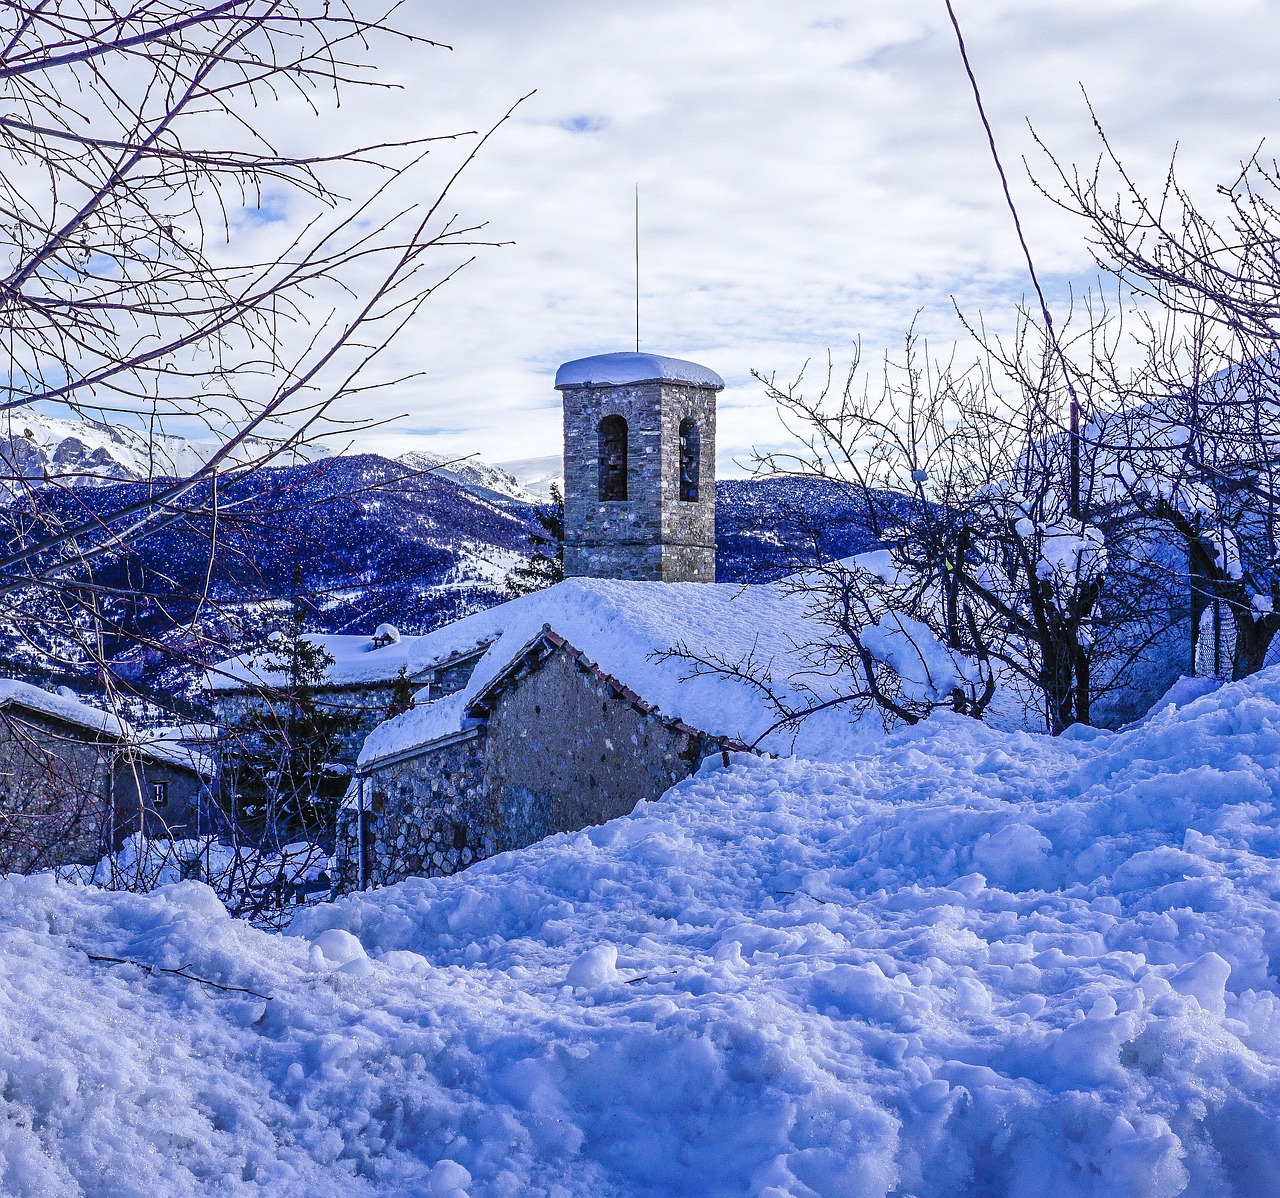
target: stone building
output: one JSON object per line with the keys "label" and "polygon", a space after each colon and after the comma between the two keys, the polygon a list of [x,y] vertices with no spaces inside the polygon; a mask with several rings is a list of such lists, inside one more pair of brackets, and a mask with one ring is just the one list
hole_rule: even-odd
{"label": "stone building", "polygon": [[658,798],[709,760],[714,766],[749,748],[789,753],[802,735],[801,750],[813,755],[849,734],[849,717],[837,707],[793,730],[759,686],[695,664],[716,654],[751,656],[780,702],[801,705],[851,689],[847,676],[803,647],[821,638],[803,597],[783,587],[572,579],[429,633],[421,647],[443,663],[485,644],[460,690],[417,702],[412,710],[378,727],[366,740],[338,826],[341,881],[346,888],[388,884],[408,876],[449,874],[487,856],[625,815],[640,802]]}
{"label": "stone building", "polygon": [[208,759],[178,741],[138,732],[123,720],[81,702],[69,694],[53,694],[21,681],[0,679],[0,872],[25,872],[67,864],[92,862],[119,848],[125,839],[138,831],[155,838],[194,836],[207,818],[212,767]]}
{"label": "stone building", "polygon": [[565,495],[565,574],[571,576],[676,582],[715,582],[715,496],[716,396],[725,384],[715,372],[691,362],[646,353],[614,353],[572,361],[560,367],[554,384],[563,395]]}
{"label": "stone building", "polygon": [[[401,674],[423,695],[446,693],[462,684],[484,647],[474,646],[458,651],[450,661],[432,661],[424,637],[404,635],[384,624],[371,636],[344,634],[307,634],[307,638],[333,659],[322,682],[313,688],[317,705],[354,716],[345,738],[341,762],[353,764],[368,733],[385,719]],[[233,730],[242,725],[249,713],[272,707],[273,693],[283,686],[286,679],[259,656],[248,653],[215,664],[206,670],[204,689],[222,727]]]}
{"label": "stone building", "polygon": [[[803,597],[785,587],[715,584],[715,408],[720,376],[695,363],[650,354],[618,353],[567,362],[556,375],[564,407],[565,583],[471,616],[414,641],[411,679],[427,684],[413,709],[376,727],[365,740],[337,828],[342,886],[386,885],[408,876],[450,873],[493,854],[625,815],[640,802],[656,799],[708,761],[727,763],[731,752],[758,748],[789,752],[800,735],[813,755],[848,731],[849,718],[837,705],[794,729],[787,712],[855,690],[837,664],[814,658],[808,647],[826,640]],[[750,662],[755,681],[715,668],[734,659]]]}

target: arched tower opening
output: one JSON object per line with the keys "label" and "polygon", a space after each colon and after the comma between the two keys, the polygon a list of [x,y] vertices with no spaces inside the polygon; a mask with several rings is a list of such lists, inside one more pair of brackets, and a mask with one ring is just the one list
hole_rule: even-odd
{"label": "arched tower opening", "polygon": [[609,415],[600,420],[598,428],[598,496],[602,502],[627,500],[628,447],[627,443],[628,431],[626,419],[618,415]]}
{"label": "arched tower opening", "polygon": [[701,446],[698,424],[692,417],[685,417],[681,422],[679,428],[679,465],[678,476],[680,501],[695,502],[699,499],[700,450]]}

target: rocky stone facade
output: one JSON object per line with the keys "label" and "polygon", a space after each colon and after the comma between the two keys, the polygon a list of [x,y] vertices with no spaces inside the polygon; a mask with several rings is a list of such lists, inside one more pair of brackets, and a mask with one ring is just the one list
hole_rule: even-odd
{"label": "rocky stone facade", "polygon": [[362,802],[345,807],[339,825],[339,861],[343,887],[358,885],[360,852],[359,805],[364,807],[363,861],[365,885],[387,885],[413,875],[436,876],[453,873],[494,853],[524,847],[553,834],[592,826],[631,812],[639,801],[655,799],[695,770],[703,757],[721,746],[698,731],[663,717],[561,642],[517,672],[489,702],[486,723],[375,765],[356,783],[364,788]]}
{"label": "rocky stone facade", "polygon": [[[715,578],[715,388],[654,380],[621,386],[562,386],[564,420],[565,515],[565,575],[657,581],[713,582]],[[604,497],[601,424],[611,416],[625,421],[625,499]],[[687,461],[690,443],[694,443],[694,462]],[[691,498],[688,478],[696,479]],[[682,440],[687,452],[682,464]]]}
{"label": "rocky stone facade", "polygon": [[112,746],[97,742],[78,727],[38,715],[6,711],[0,718],[0,873],[12,872],[25,873],[64,864],[93,862],[106,853],[113,839],[109,787]]}
{"label": "rocky stone facade", "polygon": [[359,807],[342,809],[339,818],[338,853],[343,889],[353,889],[360,883],[359,858],[363,852],[366,885],[384,885],[411,876],[438,876],[455,872],[499,850],[496,823],[485,804],[484,730],[479,728],[426,753],[390,763],[356,784],[364,787],[364,837],[358,830]]}
{"label": "rocky stone facade", "polygon": [[[354,724],[342,737],[341,761],[354,764],[365,738],[372,729],[384,720],[394,692],[394,683],[379,683],[361,686],[315,688],[316,702],[331,710],[339,710],[356,716]],[[209,697],[216,712],[217,722],[232,734],[243,725],[249,714],[269,710],[272,704],[265,694],[247,689],[210,692]]]}
{"label": "rocky stone facade", "polygon": [[62,865],[91,863],[120,847],[126,837],[141,829],[154,838],[195,834],[200,803],[207,798],[206,782],[195,770],[153,760],[125,747],[117,740],[33,711],[7,709],[0,716],[0,872],[26,873]]}

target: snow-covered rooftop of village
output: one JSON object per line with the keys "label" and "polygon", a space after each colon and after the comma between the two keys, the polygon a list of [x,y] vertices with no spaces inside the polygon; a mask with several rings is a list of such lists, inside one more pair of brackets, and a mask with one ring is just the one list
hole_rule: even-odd
{"label": "snow-covered rooftop of village", "polygon": [[0,678],[0,707],[18,706],[33,710],[72,725],[116,738],[124,736],[127,725],[116,716],[66,695],[50,692],[32,684],[14,679]]}
{"label": "snow-covered rooftop of village", "polygon": [[[321,648],[334,659],[325,676],[325,685],[339,687],[393,682],[403,668],[410,679],[435,662],[440,655],[434,641],[428,636],[401,635],[398,641],[379,644],[369,635],[311,633],[305,638]],[[246,653],[210,666],[206,672],[205,687],[212,691],[227,691],[260,686],[280,686],[286,681],[283,674],[268,665],[272,655]]]}
{"label": "snow-covered rooftop of village", "polygon": [[721,390],[724,386],[723,379],[715,372],[694,362],[647,353],[631,352],[618,352],[593,356],[568,362],[558,368],[555,383],[556,389],[595,386],[616,386],[658,381],[678,383]]}
{"label": "snow-covered rooftop of village", "polygon": [[[60,884],[48,876],[0,878],[0,1047],[7,1091],[0,1129],[0,1191],[22,1195],[243,1195],[627,1198],[633,1195],[871,1196],[1052,1195],[1056,1198],[1264,1198],[1280,1175],[1280,988],[1277,978],[1277,811],[1280,807],[1280,668],[1164,710],[1133,731],[1030,736],[947,714],[892,734],[845,763],[715,757],[696,775],[630,816],[487,860],[453,877],[414,880],[305,910],[284,937],[227,918],[209,887],[187,880],[142,896]],[[242,991],[218,990],[150,967],[168,967]]]}
{"label": "snow-covered rooftop of village", "polygon": [[52,693],[32,684],[14,679],[0,678],[0,708],[21,707],[103,736],[129,744],[143,755],[165,763],[193,770],[205,777],[212,777],[215,771],[213,764],[209,759],[167,736],[136,730],[126,721],[110,713],[63,694]]}
{"label": "snow-covered rooftop of village", "polygon": [[[797,705],[833,697],[852,682],[826,659],[820,646],[831,634],[813,615],[810,598],[785,585],[679,584],[577,578],[468,617],[418,639],[419,659],[443,658],[491,641],[462,694],[426,703],[372,731],[359,759],[363,765],[459,731],[466,709],[547,626],[603,671],[668,716],[711,735],[754,744],[780,717],[759,687],[714,671],[699,670],[691,656],[661,657],[674,649],[731,666],[749,659],[768,673],[778,694]],[[793,731],[778,730],[760,746],[774,752],[802,751],[813,755],[848,747],[855,736],[849,712],[836,709],[808,722],[795,743]]]}

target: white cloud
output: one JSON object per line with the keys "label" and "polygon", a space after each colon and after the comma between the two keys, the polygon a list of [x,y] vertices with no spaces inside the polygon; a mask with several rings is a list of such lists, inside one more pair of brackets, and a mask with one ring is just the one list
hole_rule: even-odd
{"label": "white cloud", "polygon": [[[384,58],[381,77],[404,84],[403,92],[357,96],[325,120],[325,139],[405,136],[485,126],[521,94],[538,89],[461,180],[452,200],[464,219],[486,219],[489,235],[516,244],[487,252],[433,299],[385,369],[422,375],[369,401],[374,413],[409,412],[398,431],[381,430],[363,443],[381,449],[478,450],[491,461],[556,451],[559,441],[559,398],[551,386],[555,366],[570,358],[629,346],[632,333],[632,188],[641,189],[643,347],[704,362],[727,377],[720,431],[725,462],[777,433],[751,368],[792,376],[803,361],[862,337],[868,347],[892,344],[919,308],[924,331],[955,336],[948,296],[1001,324],[1028,284],[941,0],[866,0],[854,7],[815,0],[529,0],[453,0],[412,8],[423,33],[453,44],[452,52],[404,46]],[[1097,153],[1080,89],[1083,85],[1130,166],[1156,184],[1177,144],[1184,177],[1204,195],[1273,127],[1279,94],[1273,73],[1280,9],[1264,0],[1083,0],[1077,3],[956,0],[971,52],[1040,271],[1061,286],[1093,277],[1080,227],[1033,193],[1019,159],[1034,152],[1027,122],[1066,160],[1089,163]],[[464,151],[449,144],[437,152],[439,171]],[[299,136],[315,137],[315,124],[299,118]]]}

